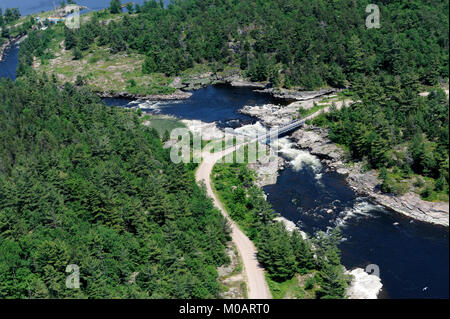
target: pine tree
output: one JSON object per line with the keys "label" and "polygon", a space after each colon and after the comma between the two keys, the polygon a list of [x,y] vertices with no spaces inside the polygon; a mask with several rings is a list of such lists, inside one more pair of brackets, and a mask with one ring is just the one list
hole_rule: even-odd
{"label": "pine tree", "polygon": [[117,14],[121,12],[122,10],[121,5],[121,1],[119,0],[111,0],[110,4],[110,8],[109,9],[111,14]]}

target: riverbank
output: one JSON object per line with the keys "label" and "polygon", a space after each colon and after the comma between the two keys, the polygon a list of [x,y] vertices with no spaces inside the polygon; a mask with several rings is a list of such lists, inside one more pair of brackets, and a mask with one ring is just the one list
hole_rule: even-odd
{"label": "riverbank", "polygon": [[115,98],[124,99],[153,101],[170,100],[180,100],[189,99],[192,95],[192,93],[178,90],[173,93],[167,94],[158,94],[146,95],[134,94],[127,92],[112,92],[100,91],[94,92],[101,98]]}
{"label": "riverbank", "polygon": [[[401,196],[382,193],[378,179],[378,173],[374,170],[364,171],[361,163],[350,164],[344,150],[332,142],[328,137],[328,131],[318,127],[306,126],[291,135],[291,139],[295,142],[297,148],[309,151],[312,155],[316,156],[325,164],[327,168],[345,176],[347,182],[352,189],[361,196],[369,197],[375,203],[417,220],[449,227],[449,205],[445,202],[429,202],[421,199],[419,195],[411,191]],[[324,111],[332,101],[338,109],[352,101],[338,98],[335,94],[325,94],[319,91],[308,100],[299,101],[292,103],[286,107],[275,105],[251,106],[244,107],[241,112],[256,118],[269,127],[286,124],[299,116],[298,108],[309,109],[315,106]]]}
{"label": "riverbank", "polygon": [[449,227],[449,208],[448,203],[442,202],[430,202],[422,200],[419,195],[411,191],[401,196],[382,193],[380,189],[380,183],[378,179],[378,174],[375,170],[363,171],[362,163],[357,163],[351,164],[347,161],[345,152],[328,138],[328,132],[324,129],[308,125],[305,129],[299,130],[292,135],[292,139],[296,142],[298,147],[302,149],[308,149],[312,155],[318,156],[328,168],[346,176],[346,180],[355,192],[362,196],[367,196],[375,203],[391,209],[397,212],[417,220]]}
{"label": "riverbank", "polygon": [[[135,99],[160,100],[176,100],[187,99],[193,94],[187,90],[199,88],[213,84],[225,83],[234,86],[250,86],[254,88],[260,88],[262,92],[268,93],[278,98],[299,100],[285,107],[274,105],[244,108],[242,112],[251,116],[258,118],[267,126],[279,125],[284,124],[299,116],[298,109],[301,107],[305,109],[312,108],[315,104],[320,105],[324,97],[328,97],[336,91],[332,89],[321,90],[316,92],[304,92],[266,88],[265,83],[252,83],[247,81],[235,70],[228,70],[220,73],[205,73],[199,76],[194,76],[188,79],[175,78],[170,84],[176,91],[170,94],[156,94],[146,95],[132,94],[125,91],[116,91],[120,93],[112,93],[98,90],[100,97],[115,97]],[[328,162],[330,168],[334,166],[337,171],[346,175],[348,183],[359,193],[370,198],[377,203],[390,208],[402,214],[423,221],[448,226],[448,203],[434,203],[423,201],[418,194],[410,192],[402,196],[383,194],[379,191],[377,176],[375,171],[363,172],[355,164],[350,171],[346,164],[338,156],[335,163],[327,159],[332,153],[340,154],[339,149],[332,147],[332,143],[324,140],[321,142],[320,138],[326,139],[327,133],[323,136],[319,135],[315,149],[320,148],[323,155],[322,161]],[[167,78],[161,78],[157,85],[162,85],[169,82]],[[119,69],[119,65],[108,65],[111,71]],[[308,149],[313,147],[299,143],[299,148]],[[346,101],[337,101],[337,106],[343,105]],[[92,66],[88,64],[79,67],[88,69]],[[3,52],[8,46],[4,45]],[[13,39],[18,41],[21,39]]]}
{"label": "riverbank", "polygon": [[26,35],[18,35],[20,36],[10,38],[4,43],[0,47],[0,62],[2,62],[4,57],[4,55],[7,49],[12,46],[21,42],[26,38]]}

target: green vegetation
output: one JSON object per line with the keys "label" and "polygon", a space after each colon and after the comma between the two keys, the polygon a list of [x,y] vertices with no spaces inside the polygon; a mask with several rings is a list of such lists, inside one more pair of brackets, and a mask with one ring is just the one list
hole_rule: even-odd
{"label": "green vegetation", "polygon": [[[0,298],[216,298],[221,289],[216,268],[229,260],[224,250],[229,237],[225,220],[195,181],[192,170],[183,164],[175,165],[170,160],[169,151],[163,149],[158,134],[155,130],[142,125],[137,111],[107,107],[90,91],[67,84],[61,90],[45,77],[31,74],[12,83],[9,79],[0,81],[0,262]],[[65,284],[67,275],[65,267],[73,263],[80,267],[81,289],[66,289]]]}
{"label": "green vegetation", "polygon": [[[444,93],[435,87],[440,83],[448,81],[448,1],[393,1],[380,5],[383,26],[378,29],[367,29],[365,24],[367,0],[331,2],[327,1],[275,0],[228,1],[224,0],[186,0],[172,3],[167,9],[156,1],[149,1],[141,6],[135,6],[132,14],[120,12],[120,1],[112,1],[110,10],[90,14],[78,32],[59,26],[30,37],[30,50],[23,50],[19,73],[25,75],[35,56],[40,58],[39,70],[58,74],[58,80],[76,82],[76,75],[83,75],[85,83],[102,92],[107,88],[113,92],[125,90],[137,94],[168,94],[176,90],[168,86],[174,76],[181,76],[184,80],[201,71],[239,70],[253,81],[268,81],[277,86],[312,89],[327,86],[342,87],[351,86],[353,105],[318,117],[313,123],[329,127],[332,140],[348,149],[353,160],[364,160],[368,168],[386,168],[390,177],[382,181],[384,191],[400,194],[412,189],[416,174],[432,180],[425,189],[415,188],[426,199],[448,198],[448,103]],[[47,42],[47,38],[57,38],[64,46],[70,58],[64,56],[55,58],[61,50],[54,49],[56,40]],[[299,116],[306,116],[323,107],[319,103],[310,110],[299,110]],[[422,87],[427,87],[431,94],[427,97],[419,96]],[[74,59],[88,59],[89,64],[83,64],[81,60]],[[394,168],[401,170],[400,176]]]}
{"label": "green vegetation", "polygon": [[143,66],[143,72],[161,72],[170,76],[179,74],[197,64],[209,64],[214,68],[219,69],[226,65],[233,65],[242,69],[249,78],[255,81],[269,81],[277,85],[311,88],[326,86],[342,87],[378,74],[381,69],[397,76],[412,72],[424,83],[436,84],[440,77],[448,78],[448,45],[447,41],[448,19],[448,1],[428,2],[419,1],[407,2],[398,0],[380,5],[383,27],[378,29],[367,29],[365,25],[365,6],[371,2],[366,0],[332,2],[328,1],[272,0],[231,1],[227,0],[185,0],[174,2],[166,9],[156,1],[149,1],[135,9],[137,15],[122,14],[118,7],[118,1],[112,1],[110,12],[123,17],[120,22],[113,19],[108,25],[102,24],[100,33],[96,34],[92,24],[83,25],[78,36],[79,45],[97,42],[110,48],[112,52],[134,50],[146,56]]}
{"label": "green vegetation", "polygon": [[323,109],[329,105],[327,104],[320,104],[314,103],[313,107],[309,109],[307,109],[300,107],[298,110],[298,118],[303,118],[313,114]]}
{"label": "green vegetation", "polygon": [[[20,52],[20,62],[18,70],[18,76],[25,75],[32,70],[32,65],[38,72],[55,73],[59,83],[71,82],[75,83],[77,76],[83,78],[85,84],[90,86],[95,92],[127,92],[142,96],[158,94],[171,94],[177,90],[168,85],[174,80],[161,73],[156,73],[149,75],[143,73],[141,65],[144,57],[138,53],[131,52],[127,53],[119,52],[112,55],[107,48],[94,45],[89,46],[89,49],[81,50],[76,44],[76,39],[67,41],[69,36],[77,34],[60,24],[51,27],[44,32],[40,31],[32,31],[22,45]],[[33,57],[38,58],[33,66]],[[69,50],[64,50],[63,43]]]}
{"label": "green vegetation", "polygon": [[348,148],[353,159],[366,161],[368,167],[380,169],[380,178],[382,182],[382,191],[401,195],[409,191],[416,178],[422,179],[426,178],[430,180],[426,188],[416,187],[417,191],[427,200],[448,200],[449,188],[449,158],[448,154],[449,146],[449,102],[443,90],[439,88],[433,89],[427,97],[420,96],[418,82],[407,78],[399,78],[384,74],[381,78],[366,83],[363,88],[356,90],[356,100],[361,100],[339,111],[335,110],[321,115],[312,122],[330,128],[330,136],[333,141]]}
{"label": "green vegetation", "polygon": [[21,16],[19,9],[15,8],[6,8],[5,12],[3,13],[2,9],[0,7],[0,27],[4,27],[3,26],[12,24],[12,23],[17,21]]}
{"label": "green vegetation", "polygon": [[33,17],[27,17],[21,18],[21,14],[17,8],[6,8],[4,14],[0,7],[0,46],[8,39],[22,35],[25,35],[28,30],[35,24]]}
{"label": "green vegetation", "polygon": [[65,49],[72,50],[76,47],[82,51],[88,51],[94,46],[105,46],[113,54],[123,52],[141,54],[140,67],[143,74],[163,73],[169,76],[181,75],[185,71],[200,65],[209,65],[208,70],[215,71],[232,66],[254,81],[268,81],[276,86],[299,87],[310,89],[327,86],[343,87],[367,82],[368,78],[379,76],[381,71],[401,77],[414,75],[422,84],[435,85],[441,78],[448,78],[448,1],[428,2],[419,1],[407,2],[398,0],[380,5],[383,26],[378,29],[367,29],[365,25],[366,14],[364,9],[370,0],[344,1],[266,0],[239,1],[235,0],[185,0],[172,3],[166,8],[156,1],[147,1],[142,6],[136,5],[132,14],[121,12],[120,1],[112,1],[110,9],[90,14],[79,31],[65,30]]}
{"label": "green vegetation", "polygon": [[[271,206],[265,199],[262,191],[254,183],[254,173],[247,168],[246,164],[215,164],[212,174],[215,189],[231,217],[249,237],[255,244],[258,250],[258,259],[267,272],[269,279],[269,287],[275,297],[320,298],[344,298],[348,280],[340,263],[340,254],[337,246],[340,239],[339,230],[335,229],[330,234],[318,233],[318,239],[303,239],[300,233],[296,230],[291,233],[280,223],[273,219],[277,216]],[[307,284],[299,285],[297,277],[298,274],[313,274],[315,279],[309,280]]]}
{"label": "green vegetation", "polygon": [[173,129],[186,127],[184,124],[177,119],[173,118],[162,117],[154,116],[148,116],[151,118],[147,119],[146,118],[143,120],[148,121],[148,126],[151,128],[155,129],[158,133],[163,139],[165,141],[169,139],[168,137],[170,137],[170,133]]}

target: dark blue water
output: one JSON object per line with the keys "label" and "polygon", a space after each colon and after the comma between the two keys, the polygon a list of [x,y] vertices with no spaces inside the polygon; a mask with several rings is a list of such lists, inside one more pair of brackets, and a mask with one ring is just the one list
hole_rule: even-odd
{"label": "dark blue water", "polygon": [[[9,8],[19,8],[22,15],[34,14],[42,11],[46,11],[51,10],[58,6],[60,1],[58,0],[1,0],[0,4],[0,8],[4,9]],[[109,7],[110,3],[110,0],[77,0],[76,3],[80,5],[88,7],[91,10],[100,10]],[[131,2],[142,4],[145,0],[134,0]],[[167,5],[171,0],[164,0],[164,3]],[[122,1],[123,4],[129,1]]]}
{"label": "dark blue water", "polygon": [[303,230],[310,234],[320,230],[324,231],[340,225],[344,239],[340,246],[342,253],[342,262],[349,270],[358,267],[365,269],[370,264],[379,265],[383,288],[380,298],[449,298],[449,233],[448,228],[418,222],[386,209],[371,204],[363,198],[358,198],[348,186],[342,176],[336,173],[322,172],[322,178],[316,179],[316,174],[309,167],[297,172],[289,168],[280,173],[277,184],[264,187],[269,202],[273,205],[274,209],[284,217],[294,222]]}
{"label": "dark blue water", "polygon": [[[326,230],[331,227],[341,226],[345,240],[341,243],[342,259],[344,265],[349,269],[357,267],[365,268],[369,264],[379,265],[382,282],[384,286],[381,297],[390,298],[449,298],[449,229],[413,221],[398,214],[369,204],[363,199],[357,198],[341,176],[335,173],[324,172],[318,181],[315,173],[309,167],[297,172],[289,168],[280,174],[277,184],[265,187],[265,191],[268,195],[268,200],[281,215],[298,224],[301,229],[311,234],[319,230]],[[234,88],[223,86],[212,86],[194,92],[190,99],[183,101],[149,103],[147,111],[173,115],[181,118],[196,119],[208,122],[218,121],[221,126],[235,126],[254,122],[253,119],[237,112],[243,106],[278,102],[267,95],[255,92],[247,88]],[[17,65],[18,47],[11,47],[0,64],[0,78],[7,77],[14,79]],[[106,99],[108,105],[135,106],[139,104],[124,100]]]}
{"label": "dark blue water", "polygon": [[267,94],[256,92],[250,88],[238,87],[232,89],[227,85],[215,85],[193,91],[192,97],[186,100],[174,101],[168,101],[148,102],[144,104],[136,104],[135,101],[124,99],[105,99],[106,104],[112,106],[120,106],[135,107],[139,105],[142,110],[149,113],[156,113],[175,116],[182,119],[200,119],[205,122],[217,122],[218,126],[226,126],[233,127],[256,122],[252,117],[239,113],[239,110],[246,105],[259,105],[269,103],[285,103],[284,101],[274,98]]}
{"label": "dark blue water", "polygon": [[9,47],[5,52],[3,59],[0,63],[0,80],[3,78],[9,78],[13,80],[15,80],[16,76],[16,70],[18,62],[19,47],[16,45]]}

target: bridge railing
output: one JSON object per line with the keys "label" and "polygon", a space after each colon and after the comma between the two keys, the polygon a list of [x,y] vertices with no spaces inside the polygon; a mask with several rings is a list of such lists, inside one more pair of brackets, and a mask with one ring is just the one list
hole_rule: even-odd
{"label": "bridge railing", "polygon": [[[255,137],[252,141],[253,142],[260,141],[264,140],[265,141],[270,138],[283,134],[289,131],[297,128],[303,125],[306,122],[303,120],[294,120],[283,126],[273,131],[273,130],[268,132],[263,135]],[[230,134],[243,136],[252,137],[251,136],[234,132]]]}

